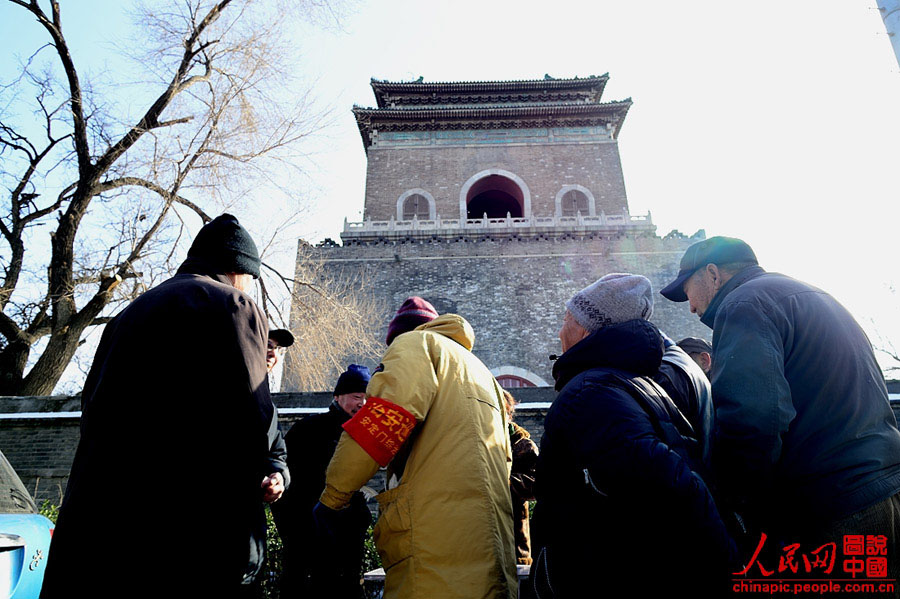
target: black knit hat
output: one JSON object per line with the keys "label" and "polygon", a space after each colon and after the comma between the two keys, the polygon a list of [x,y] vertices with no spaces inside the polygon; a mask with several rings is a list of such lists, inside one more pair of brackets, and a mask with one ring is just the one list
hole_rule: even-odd
{"label": "black knit hat", "polygon": [[255,278],[259,278],[261,261],[256,245],[248,232],[241,226],[236,217],[229,214],[222,214],[204,226],[196,236],[188,252],[188,257],[200,260],[217,273],[235,272],[249,274]]}
{"label": "black knit hat", "polygon": [[334,390],[333,395],[338,396],[351,393],[365,392],[369,381],[371,377],[369,369],[365,366],[351,364],[345,372],[340,375]]}

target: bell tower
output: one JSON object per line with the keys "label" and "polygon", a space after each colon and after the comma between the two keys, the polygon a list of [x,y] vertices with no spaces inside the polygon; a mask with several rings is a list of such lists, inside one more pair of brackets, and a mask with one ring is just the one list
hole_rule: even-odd
{"label": "bell tower", "polygon": [[[610,271],[645,274],[658,290],[676,273],[682,252],[693,241],[683,236],[660,238],[650,216],[630,214],[617,141],[632,101],[602,101],[607,75],[582,78],[487,82],[410,82],[370,81],[377,106],[352,108],[368,160],[363,222],[344,222],[341,243],[316,248],[326,267],[338,276],[342,271],[367,272],[372,290],[388,307],[381,322],[374,324],[385,331],[394,311],[408,296],[419,295],[432,302],[440,313],[458,312],[472,324],[476,335],[474,351],[504,386],[552,385],[550,354],[559,352],[558,332],[564,312],[564,303],[572,294]],[[708,332],[689,314],[659,297],[653,320],[672,336],[708,336]],[[361,357],[347,356],[347,363]]]}

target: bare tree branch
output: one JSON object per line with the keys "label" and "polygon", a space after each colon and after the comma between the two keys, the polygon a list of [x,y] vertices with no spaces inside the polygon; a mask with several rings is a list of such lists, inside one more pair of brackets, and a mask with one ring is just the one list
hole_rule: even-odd
{"label": "bare tree branch", "polygon": [[[0,214],[0,337],[0,394],[38,394],[50,392],[80,344],[84,329],[107,321],[117,307],[171,272],[178,255],[184,251],[188,231],[209,220],[225,206],[239,207],[247,189],[260,182],[277,190],[286,172],[300,172],[292,160],[298,153],[295,146],[321,121],[308,109],[303,92],[295,96],[303,101],[284,102],[282,90],[290,70],[281,64],[288,56],[282,20],[264,4],[228,0],[170,0],[171,11],[158,2],[140,18],[141,36],[157,53],[142,60],[143,71],[159,81],[138,83],[148,102],[133,115],[134,95],[122,102],[113,87],[104,91],[82,76],[62,26],[61,3],[51,0],[46,11],[34,0],[9,0],[38,20],[49,40],[34,51],[11,82],[0,84],[0,100],[19,109],[5,111],[0,126],[0,180],[10,194]],[[284,277],[278,285],[261,285],[268,315],[283,321],[285,300],[295,282]],[[36,361],[30,358],[33,342],[42,337],[47,341]],[[183,208],[192,216],[189,228],[182,219]]]}
{"label": "bare tree branch", "polygon": [[189,200],[172,192],[149,180],[137,177],[121,177],[116,179],[104,181],[96,186],[97,193],[101,193],[126,186],[139,186],[150,190],[162,197],[167,201],[177,202],[191,209],[201,218],[204,223],[211,221],[211,217],[197,205]]}

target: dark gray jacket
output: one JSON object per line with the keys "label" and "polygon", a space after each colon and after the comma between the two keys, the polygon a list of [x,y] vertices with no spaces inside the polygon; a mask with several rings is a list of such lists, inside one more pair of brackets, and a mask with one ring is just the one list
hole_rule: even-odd
{"label": "dark gray jacket", "polygon": [[738,511],[767,525],[790,530],[836,520],[871,506],[900,490],[900,433],[889,405],[884,379],[866,335],[845,308],[823,291],[780,274],[768,273],[756,265],[740,271],[717,293],[701,320],[713,329],[712,389],[716,412],[716,426],[713,444],[713,464],[717,482],[725,494],[740,503]]}

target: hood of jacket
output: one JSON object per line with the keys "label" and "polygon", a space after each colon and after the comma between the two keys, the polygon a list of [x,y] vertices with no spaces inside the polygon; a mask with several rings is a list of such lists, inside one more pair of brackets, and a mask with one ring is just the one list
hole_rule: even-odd
{"label": "hood of jacket", "polygon": [[474,345],[475,337],[474,331],[470,324],[462,317],[456,314],[444,314],[429,322],[419,326],[414,330],[438,333],[455,341],[471,352]]}
{"label": "hood of jacket", "polygon": [[553,376],[556,381],[555,389],[560,390],[574,377],[584,371],[594,368],[603,367],[619,369],[633,374],[649,376],[657,372],[661,363],[664,350],[663,340],[657,327],[648,321],[641,319],[636,319],[599,329],[570,348],[554,363]]}

